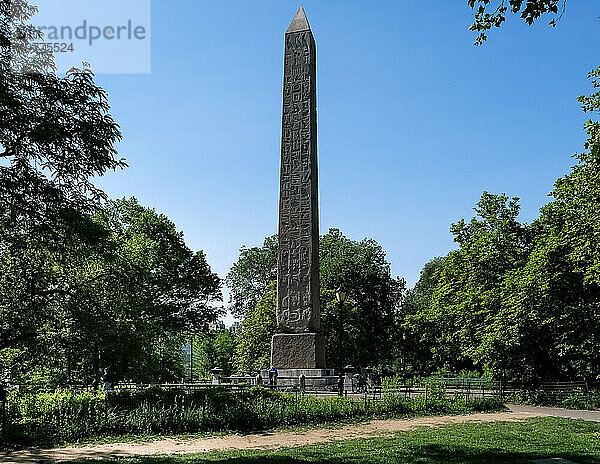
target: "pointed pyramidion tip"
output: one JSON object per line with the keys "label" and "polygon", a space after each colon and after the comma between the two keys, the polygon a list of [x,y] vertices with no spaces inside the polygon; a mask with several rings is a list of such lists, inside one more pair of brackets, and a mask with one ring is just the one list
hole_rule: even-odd
{"label": "pointed pyramidion tip", "polygon": [[303,31],[310,30],[310,27],[306,15],[302,6],[300,6],[298,10],[286,32],[286,33],[290,33]]}

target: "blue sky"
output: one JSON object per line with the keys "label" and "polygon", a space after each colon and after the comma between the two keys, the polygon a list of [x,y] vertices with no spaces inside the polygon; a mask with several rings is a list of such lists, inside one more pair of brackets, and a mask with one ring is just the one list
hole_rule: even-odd
{"label": "blue sky", "polygon": [[[521,197],[523,221],[531,221],[545,202],[555,179],[567,172],[586,138],[581,126],[586,119],[575,98],[589,89],[586,73],[598,64],[600,3],[593,0],[571,0],[558,28],[528,27],[514,16],[481,47],[473,46],[474,34],[466,30],[473,16],[465,1],[420,0],[400,1],[307,0],[303,3],[317,43],[320,204],[321,233],[336,226],[353,239],[374,238],[386,249],[395,273],[414,285],[425,262],[454,248],[449,224],[473,216],[473,207],[484,190]],[[98,82],[109,92],[114,116],[122,126],[124,138],[118,149],[131,165],[126,171],[109,174],[98,182],[111,197],[136,196],[142,203],[170,216],[193,249],[204,249],[212,268],[224,277],[242,245],[259,245],[264,237],[276,232],[280,151],[283,35],[299,5],[296,0],[244,1],[152,0],[152,74],[98,75]]]}

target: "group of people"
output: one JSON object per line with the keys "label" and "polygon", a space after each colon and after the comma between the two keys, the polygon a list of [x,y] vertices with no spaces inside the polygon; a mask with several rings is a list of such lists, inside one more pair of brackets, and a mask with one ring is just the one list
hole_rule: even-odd
{"label": "group of people", "polygon": [[108,392],[113,390],[114,386],[114,380],[111,369],[107,365],[104,369],[102,374],[100,378],[100,383],[97,378],[92,384],[94,391],[101,387],[102,392]]}

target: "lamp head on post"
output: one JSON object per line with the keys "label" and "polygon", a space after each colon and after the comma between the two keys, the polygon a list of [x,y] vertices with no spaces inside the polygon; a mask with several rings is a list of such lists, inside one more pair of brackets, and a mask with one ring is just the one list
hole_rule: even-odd
{"label": "lamp head on post", "polygon": [[336,294],[336,299],[338,302],[339,303],[344,303],[346,299],[346,292],[341,288],[343,287],[339,287],[336,291],[335,296]]}

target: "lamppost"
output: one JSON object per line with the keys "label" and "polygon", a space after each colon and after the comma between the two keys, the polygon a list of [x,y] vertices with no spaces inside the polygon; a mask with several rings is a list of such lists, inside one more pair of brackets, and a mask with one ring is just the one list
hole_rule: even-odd
{"label": "lamppost", "polygon": [[190,337],[190,383],[193,383],[193,340],[194,338],[192,334]]}
{"label": "lamppost", "polygon": [[68,325],[66,328],[66,332],[67,354],[67,384],[70,388],[71,382],[71,353],[70,334],[71,329]]}
{"label": "lamppost", "polygon": [[343,372],[343,319],[342,314],[343,310],[343,306],[346,299],[346,293],[341,287],[336,290],[336,299],[338,303],[339,311],[339,362],[338,385],[338,392],[340,396],[343,396],[344,381]]}

